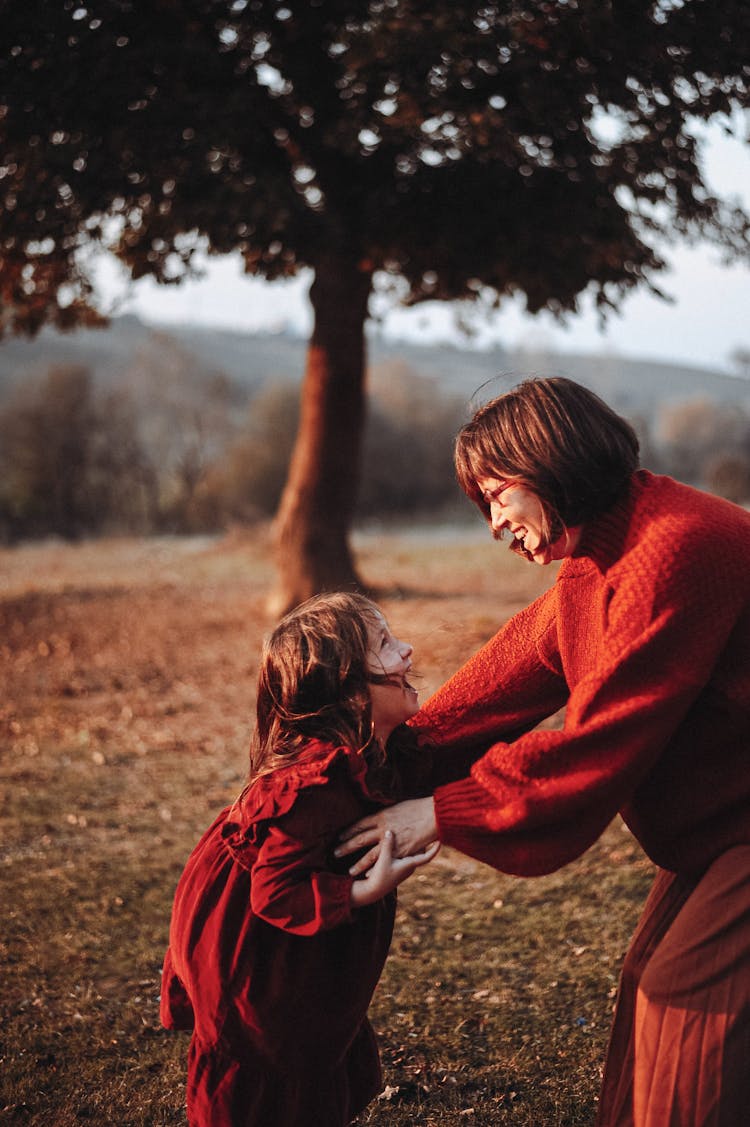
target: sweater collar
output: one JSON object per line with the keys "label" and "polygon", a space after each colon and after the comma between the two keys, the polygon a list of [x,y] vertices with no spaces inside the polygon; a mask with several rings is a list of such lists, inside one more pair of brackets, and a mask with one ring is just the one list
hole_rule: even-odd
{"label": "sweater collar", "polygon": [[587,572],[592,566],[601,572],[608,570],[624,553],[632,528],[632,520],[635,509],[654,476],[648,471],[638,470],[632,476],[624,492],[614,505],[584,526],[575,554],[564,561],[563,567],[566,575],[570,576]]}

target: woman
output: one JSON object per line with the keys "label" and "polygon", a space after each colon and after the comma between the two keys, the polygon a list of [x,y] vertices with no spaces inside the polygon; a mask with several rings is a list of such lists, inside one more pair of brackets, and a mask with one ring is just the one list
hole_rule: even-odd
{"label": "woman", "polygon": [[[480,409],[457,437],[456,462],[460,485],[486,516],[496,538],[510,532],[513,550],[540,565],[562,559],[555,586],[513,619],[441,689],[410,722],[444,753],[474,758],[468,778],[436,788],[433,798],[410,800],[352,826],[344,849],[372,846],[356,871],[371,863],[384,830],[395,832],[398,853],[413,853],[435,838],[502,871],[527,876],[553,871],[578,856],[594,842],[618,811],[659,870],[624,965],[597,1120],[599,1127],[738,1127],[750,1113],[750,515],[738,506],[638,468],[638,441],[630,426],[591,392],[565,379],[529,380]],[[562,730],[538,730],[538,722],[566,706]]]}

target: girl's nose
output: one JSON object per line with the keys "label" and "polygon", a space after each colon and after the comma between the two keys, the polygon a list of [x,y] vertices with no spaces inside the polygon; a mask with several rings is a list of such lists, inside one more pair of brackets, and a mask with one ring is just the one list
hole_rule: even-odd
{"label": "girl's nose", "polygon": [[410,643],[400,642],[400,652],[403,658],[409,657],[413,652],[413,647]]}

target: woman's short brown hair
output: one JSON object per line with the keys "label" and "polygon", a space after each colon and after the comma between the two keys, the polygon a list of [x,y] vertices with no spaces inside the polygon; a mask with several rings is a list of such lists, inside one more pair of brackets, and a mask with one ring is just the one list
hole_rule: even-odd
{"label": "woman's short brown hair", "polygon": [[509,478],[525,485],[537,495],[545,509],[552,535],[563,527],[575,527],[606,511],[622,494],[633,471],[638,467],[639,443],[633,427],[590,390],[564,377],[529,379],[481,407],[458,434],[454,453],[458,482],[487,518],[490,510],[476,484],[479,477]]}

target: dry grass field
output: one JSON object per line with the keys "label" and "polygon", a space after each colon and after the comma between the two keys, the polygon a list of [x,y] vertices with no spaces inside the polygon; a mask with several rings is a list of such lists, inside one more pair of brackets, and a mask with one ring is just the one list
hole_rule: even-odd
{"label": "dry grass field", "polygon": [[[158,1022],[159,976],[175,883],[197,836],[242,786],[260,640],[271,624],[264,608],[273,577],[264,535],[237,534],[220,540],[117,540],[70,546],[51,543],[0,551],[0,738],[2,925],[0,940],[0,1122],[62,1127],[75,1124],[118,1125],[183,1124],[185,1035],[164,1032]],[[526,882],[505,877],[448,850],[401,888],[394,944],[370,1013],[381,1040],[387,1089],[362,1117],[361,1124],[580,1127],[591,1124],[619,965],[650,878],[650,865],[618,822],[586,856],[559,874]],[[483,537],[411,532],[358,535],[356,545],[362,573],[379,587],[379,600],[398,635],[412,641],[427,696],[509,616],[543,590],[554,574],[524,563]]]}

